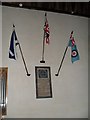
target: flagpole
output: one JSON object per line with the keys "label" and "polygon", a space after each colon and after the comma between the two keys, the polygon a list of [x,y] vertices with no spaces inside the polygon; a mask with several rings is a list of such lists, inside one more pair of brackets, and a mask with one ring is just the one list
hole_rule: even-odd
{"label": "flagpole", "polygon": [[43,40],[43,44],[42,57],[42,61],[41,59],[40,63],[45,63],[44,57],[44,53],[45,43],[44,45],[45,39],[44,41],[45,37],[45,32],[44,30]]}
{"label": "flagpole", "polygon": [[68,45],[67,45],[65,50],[64,53],[64,54],[61,61],[58,71],[55,75],[56,76],[58,76],[60,71],[65,57],[68,47]]}
{"label": "flagpole", "polygon": [[24,65],[27,75],[27,76],[31,76],[30,75],[27,68],[26,64],[22,51],[20,44],[21,43],[18,43],[20,51],[22,58]]}
{"label": "flagpole", "polygon": [[[19,41],[18,42],[17,44],[16,42],[16,47],[18,44],[19,48],[23,62],[24,64],[25,70],[27,74],[27,76],[30,76],[32,74],[29,74],[26,64],[23,54]],[[15,26],[13,24],[13,29],[15,29]]]}
{"label": "flagpole", "polygon": [[[56,76],[58,76],[60,71],[65,57],[69,44],[67,45],[62,58],[58,71],[55,75]],[[70,35],[70,40],[72,38],[73,30]]]}
{"label": "flagpole", "polygon": [[[43,45],[42,56],[42,61],[41,59],[40,63],[45,63],[44,57],[44,53],[45,43],[45,31],[44,29],[43,41]],[[45,23],[46,21],[46,16],[47,14],[45,12]]]}

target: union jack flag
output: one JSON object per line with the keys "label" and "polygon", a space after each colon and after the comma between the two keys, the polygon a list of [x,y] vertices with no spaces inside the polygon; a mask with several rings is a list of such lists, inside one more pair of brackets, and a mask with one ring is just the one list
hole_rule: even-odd
{"label": "union jack flag", "polygon": [[45,21],[44,30],[45,36],[44,37],[46,44],[49,44],[50,42],[49,38],[50,34],[48,21],[47,18],[47,14],[45,12]]}

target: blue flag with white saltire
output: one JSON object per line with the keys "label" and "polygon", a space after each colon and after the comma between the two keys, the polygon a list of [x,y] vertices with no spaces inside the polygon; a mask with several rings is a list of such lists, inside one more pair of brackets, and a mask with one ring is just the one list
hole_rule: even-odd
{"label": "blue flag with white saltire", "polygon": [[15,30],[13,30],[11,37],[10,45],[9,52],[9,58],[11,59],[15,59],[16,61],[16,48],[17,38]]}
{"label": "blue flag with white saltire", "polygon": [[79,55],[75,41],[73,35],[72,37],[73,32],[72,30],[70,37],[69,43],[68,46],[71,47],[71,59],[72,63],[80,59]]}

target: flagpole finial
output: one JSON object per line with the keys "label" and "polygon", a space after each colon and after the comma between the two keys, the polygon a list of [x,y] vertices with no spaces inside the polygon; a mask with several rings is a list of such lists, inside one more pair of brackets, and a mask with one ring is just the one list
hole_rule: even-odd
{"label": "flagpole finial", "polygon": [[15,28],[15,25],[13,23],[13,28]]}
{"label": "flagpole finial", "polygon": [[73,31],[70,33],[73,34]]}
{"label": "flagpole finial", "polygon": [[47,13],[45,11],[45,16],[47,16]]}

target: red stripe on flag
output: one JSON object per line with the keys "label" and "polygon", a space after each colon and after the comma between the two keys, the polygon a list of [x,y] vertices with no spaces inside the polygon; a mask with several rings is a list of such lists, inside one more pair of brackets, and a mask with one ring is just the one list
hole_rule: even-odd
{"label": "red stripe on flag", "polygon": [[50,43],[49,36],[50,36],[49,25],[46,17],[46,20],[44,28],[45,36],[45,40],[46,44],[49,44]]}

